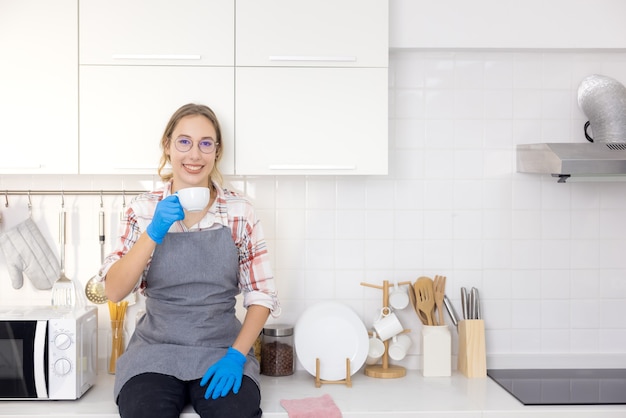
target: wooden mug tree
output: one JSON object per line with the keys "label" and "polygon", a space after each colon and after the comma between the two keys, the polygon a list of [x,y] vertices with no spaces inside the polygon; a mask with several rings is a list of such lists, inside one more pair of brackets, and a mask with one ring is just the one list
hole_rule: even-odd
{"label": "wooden mug tree", "polygon": [[[382,364],[365,365],[365,374],[368,376],[378,378],[398,378],[406,375],[406,368],[396,365],[390,365],[388,352],[389,344],[389,338],[384,343],[385,349],[382,358]],[[372,284],[363,282],[359,283],[363,286],[382,289],[383,293],[382,300],[383,308],[389,308],[389,287],[395,285],[388,282],[390,281],[384,280],[382,286]],[[411,282],[407,281],[408,282],[399,282],[398,285],[411,285]],[[404,329],[400,334],[408,333],[412,330],[409,329]]]}

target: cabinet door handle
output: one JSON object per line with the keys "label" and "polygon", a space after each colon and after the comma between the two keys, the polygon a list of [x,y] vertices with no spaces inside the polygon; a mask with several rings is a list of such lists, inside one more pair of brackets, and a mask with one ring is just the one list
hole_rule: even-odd
{"label": "cabinet door handle", "polygon": [[200,60],[202,55],[183,54],[113,54],[111,59],[118,60]]}
{"label": "cabinet door handle", "polygon": [[357,166],[351,165],[330,165],[300,164],[272,164],[267,167],[271,170],[278,170],[276,171],[285,170],[355,170]]}
{"label": "cabinet door handle", "polygon": [[152,166],[143,166],[145,167],[137,166],[117,166],[113,167],[114,170],[135,171],[152,171],[156,172],[159,168]]}
{"label": "cabinet door handle", "polygon": [[0,163],[0,169],[5,169],[26,170],[39,169],[43,168],[43,165],[34,163],[35,164],[8,164],[1,162]]}
{"label": "cabinet door handle", "polygon": [[286,55],[284,56],[274,55],[269,57],[269,61],[290,61],[313,62],[354,62],[358,59],[354,56],[304,56]]}

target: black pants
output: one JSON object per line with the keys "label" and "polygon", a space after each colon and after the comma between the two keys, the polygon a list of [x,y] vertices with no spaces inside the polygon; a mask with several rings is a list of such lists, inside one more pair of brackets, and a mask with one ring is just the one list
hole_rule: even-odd
{"label": "black pants", "polygon": [[231,391],[227,396],[216,399],[205,399],[204,395],[208,385],[200,387],[200,380],[183,381],[171,376],[154,373],[146,373],[134,377],[127,382],[121,390],[117,400],[121,418],[155,418],[178,418],[184,407],[190,402],[194,409],[202,418],[259,418],[263,415],[260,406],[260,391],[255,382],[247,376],[243,376],[242,385],[237,395]]}

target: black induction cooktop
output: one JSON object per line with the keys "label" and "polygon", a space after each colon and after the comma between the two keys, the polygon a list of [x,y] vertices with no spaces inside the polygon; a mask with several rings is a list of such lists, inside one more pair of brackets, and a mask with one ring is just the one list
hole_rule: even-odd
{"label": "black induction cooktop", "polygon": [[486,374],[512,395],[525,405],[591,405],[626,404],[626,369],[489,369]]}

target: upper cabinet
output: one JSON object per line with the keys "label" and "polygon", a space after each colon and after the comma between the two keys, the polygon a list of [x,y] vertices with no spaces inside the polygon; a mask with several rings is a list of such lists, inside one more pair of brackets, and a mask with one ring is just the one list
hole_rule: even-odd
{"label": "upper cabinet", "polygon": [[375,175],[388,173],[388,69],[388,0],[346,0],[339,2],[332,0],[306,1],[278,0],[237,0],[236,5],[236,94],[235,99],[236,173],[244,175],[282,174]]}
{"label": "upper cabinet", "polygon": [[181,0],[177,1],[163,0],[80,0],[80,65],[185,65],[198,66],[203,65],[232,66],[234,62],[234,6],[232,0]]}
{"label": "upper cabinet", "polygon": [[390,0],[390,47],[395,48],[447,48],[576,49],[626,49],[626,26],[623,21],[626,14],[626,2],[621,0],[474,0]]}
{"label": "upper cabinet", "polygon": [[182,105],[193,102],[207,105],[214,110],[220,121],[225,147],[220,169],[225,174],[234,174],[234,6],[232,0],[188,0],[175,2],[149,0],[115,1],[80,0],[80,174],[155,174],[161,157],[160,140],[170,116]]}
{"label": "upper cabinet", "polygon": [[186,102],[207,104],[216,112],[222,127],[225,152],[219,168],[225,175],[300,174],[387,174],[388,0],[183,0],[175,2],[167,0],[0,0],[0,118],[5,121],[3,149],[0,155],[0,173],[155,174],[161,155],[159,146],[163,130],[171,114]]}
{"label": "upper cabinet", "polygon": [[314,1],[274,0],[236,0],[236,66],[308,66],[375,67],[388,67],[388,0],[318,0]]}
{"label": "upper cabinet", "polygon": [[78,57],[77,0],[0,0],[0,120],[2,124],[2,149],[0,153],[0,174],[78,174]]}
{"label": "upper cabinet", "polygon": [[170,117],[181,105],[188,103],[200,103],[209,105],[219,118],[225,144],[224,153],[219,169],[225,174],[232,174],[234,165],[233,133],[234,121],[234,69],[227,67],[121,66],[87,66],[81,69],[80,80],[81,87],[80,100],[80,134],[81,138],[80,161],[80,174],[156,174],[161,155],[160,143],[163,132]]}

